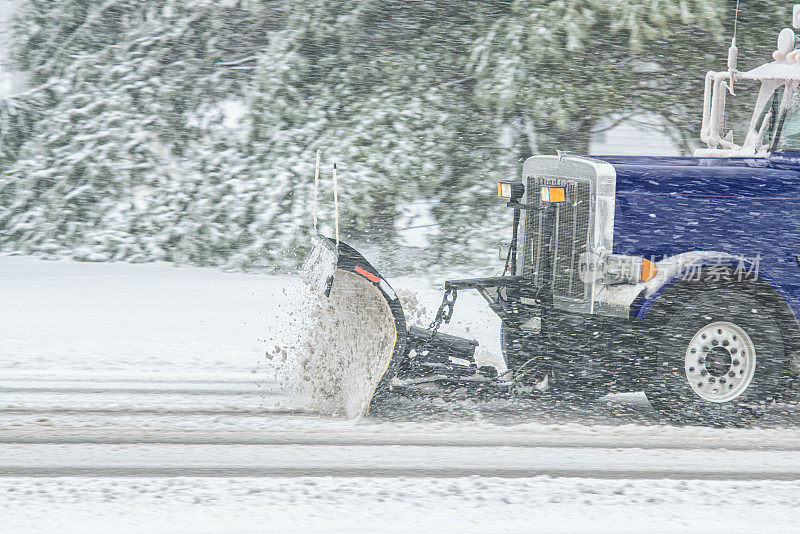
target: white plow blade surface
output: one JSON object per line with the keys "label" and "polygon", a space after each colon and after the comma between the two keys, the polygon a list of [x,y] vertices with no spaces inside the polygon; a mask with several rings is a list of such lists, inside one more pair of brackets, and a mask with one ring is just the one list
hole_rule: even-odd
{"label": "white plow blade surface", "polygon": [[367,409],[373,394],[391,359],[396,339],[394,320],[388,305],[379,291],[373,284],[356,274],[337,269],[329,299],[321,295],[315,312],[315,322],[310,331],[306,351],[300,358],[303,387],[308,397],[307,409],[325,414],[345,416],[351,418],[361,416]]}

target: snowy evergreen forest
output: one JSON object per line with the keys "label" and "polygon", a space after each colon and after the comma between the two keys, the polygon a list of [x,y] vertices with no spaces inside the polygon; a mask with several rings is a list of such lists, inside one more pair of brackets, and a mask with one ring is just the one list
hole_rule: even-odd
{"label": "snowy evergreen forest", "polygon": [[[704,71],[724,68],[735,0],[229,0],[25,0],[14,15],[8,55],[11,69],[24,74],[25,89],[0,101],[0,250],[89,260],[166,261],[240,269],[286,270],[298,265],[311,235],[315,152],[322,150],[321,219],[328,234],[332,223],[331,166],[339,163],[342,236],[351,242],[368,244],[386,257],[401,246],[404,229],[420,224],[435,228],[424,250],[413,252],[414,267],[421,269],[494,262],[497,240],[510,237],[509,214],[493,195],[496,179],[518,177],[524,157],[561,149],[584,154],[601,124],[643,115],[659,117],[665,130],[688,153],[699,129]],[[741,66],[748,68],[770,57],[777,22],[789,20],[790,2],[744,0],[739,19]],[[422,206],[423,218],[408,215],[411,206]],[[398,261],[396,271],[412,265]]]}

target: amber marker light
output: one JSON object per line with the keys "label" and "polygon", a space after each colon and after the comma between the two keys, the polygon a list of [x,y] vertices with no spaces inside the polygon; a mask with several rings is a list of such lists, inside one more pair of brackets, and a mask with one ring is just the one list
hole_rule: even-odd
{"label": "amber marker light", "polygon": [[516,201],[524,196],[525,188],[523,182],[503,181],[499,181],[497,184],[498,197]]}
{"label": "amber marker light", "polygon": [[541,187],[541,200],[547,202],[556,203],[565,201],[565,189],[562,187]]}
{"label": "amber marker light", "polygon": [[658,271],[657,267],[655,263],[651,261],[646,259],[642,259],[641,268],[640,280],[643,282],[650,280],[655,277]]}
{"label": "amber marker light", "polygon": [[510,198],[510,184],[506,182],[498,182],[497,185],[498,197],[503,198]]}

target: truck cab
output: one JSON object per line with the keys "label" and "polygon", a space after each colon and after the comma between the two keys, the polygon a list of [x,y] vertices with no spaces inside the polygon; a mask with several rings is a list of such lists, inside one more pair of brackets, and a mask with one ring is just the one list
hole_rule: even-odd
{"label": "truck cab", "polygon": [[[727,72],[709,72],[706,76],[701,139],[708,147],[695,151],[695,157],[749,156],[768,157],[769,153],[787,151],[794,152],[800,151],[800,95],[797,90],[800,79],[800,56],[795,55],[793,50],[788,53],[792,59],[787,59],[780,50],[776,50],[775,57],[782,58],[746,72],[739,72],[734,69]],[[725,107],[727,99],[735,96],[734,87],[740,82],[760,82],[760,89],[753,107],[752,116],[740,143],[735,142],[738,137],[733,129],[725,129]],[[790,29],[785,29],[780,36],[787,36],[787,31],[791,33],[791,46],[794,46],[794,32]]]}

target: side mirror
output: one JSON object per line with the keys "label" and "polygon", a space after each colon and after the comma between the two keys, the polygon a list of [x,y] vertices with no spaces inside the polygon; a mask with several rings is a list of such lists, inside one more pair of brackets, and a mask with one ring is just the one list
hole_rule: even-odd
{"label": "side mirror", "polygon": [[506,261],[508,257],[511,245],[511,241],[501,241],[499,244],[499,259],[502,261]]}

